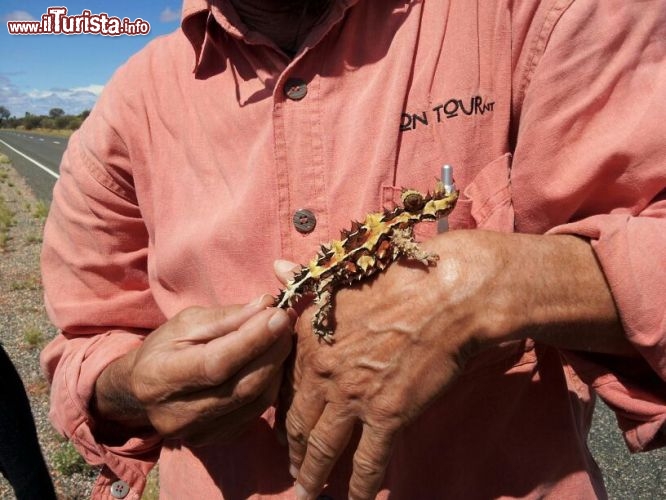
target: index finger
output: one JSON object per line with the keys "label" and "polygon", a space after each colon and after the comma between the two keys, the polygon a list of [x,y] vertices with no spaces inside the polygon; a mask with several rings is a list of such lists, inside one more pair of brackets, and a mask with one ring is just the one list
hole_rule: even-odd
{"label": "index finger", "polygon": [[231,378],[246,365],[276,345],[276,341],[288,333],[291,320],[287,312],[281,309],[271,308],[259,312],[244,323],[236,330],[213,340],[201,346],[204,350],[204,361],[202,365],[202,377],[207,385],[213,386],[223,383]]}
{"label": "index finger", "polygon": [[265,294],[248,304],[242,305],[228,305],[221,307],[191,307],[180,312],[174,319],[183,323],[187,333],[183,341],[189,343],[207,342],[236,330],[256,314],[270,306],[273,301],[271,295]]}
{"label": "index finger", "polygon": [[299,265],[290,261],[284,260],[276,260],[273,264],[275,274],[282,283],[286,285],[289,280],[297,273],[300,267]]}

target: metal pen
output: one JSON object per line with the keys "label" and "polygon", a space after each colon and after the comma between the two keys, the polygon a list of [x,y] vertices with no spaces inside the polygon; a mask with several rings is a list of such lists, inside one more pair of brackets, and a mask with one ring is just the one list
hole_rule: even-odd
{"label": "metal pen", "polygon": [[[447,195],[451,193],[451,192],[455,190],[455,185],[453,181],[453,167],[448,164],[444,164],[441,169],[441,179],[445,189]],[[437,229],[438,233],[442,233],[448,231],[449,227],[448,221],[448,217],[444,217],[439,219]]]}

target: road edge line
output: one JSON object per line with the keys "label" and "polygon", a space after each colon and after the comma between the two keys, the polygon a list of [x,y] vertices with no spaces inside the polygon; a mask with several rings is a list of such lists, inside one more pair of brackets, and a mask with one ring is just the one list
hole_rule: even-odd
{"label": "road edge line", "polygon": [[57,179],[59,179],[59,174],[53,171],[47,167],[15,148],[6,142],[1,139],[0,138],[0,142],[18,154],[22,156],[34,164],[38,167]]}

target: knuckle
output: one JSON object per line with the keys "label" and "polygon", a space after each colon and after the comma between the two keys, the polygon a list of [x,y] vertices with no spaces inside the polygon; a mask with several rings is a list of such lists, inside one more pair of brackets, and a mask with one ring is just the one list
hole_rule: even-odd
{"label": "knuckle", "polygon": [[409,417],[410,410],[415,406],[413,393],[409,394],[405,392],[403,397],[399,394],[392,394],[388,396],[380,395],[375,398],[372,410],[369,417],[378,428],[382,428],[387,433],[391,433],[405,425],[406,422],[410,420]]}
{"label": "knuckle", "polygon": [[382,475],[383,469],[381,465],[367,456],[357,454],[353,460],[353,467],[357,476],[366,480],[374,480]]}
{"label": "knuckle", "polygon": [[336,371],[336,367],[339,365],[339,361],[333,356],[326,356],[319,355],[311,357],[310,368],[315,375],[321,378],[329,379],[332,378]]}
{"label": "knuckle", "polygon": [[307,491],[312,492],[316,492],[322,489],[323,485],[321,479],[317,477],[315,473],[311,471],[300,468],[298,475],[298,483]]}
{"label": "knuckle", "polygon": [[305,431],[305,426],[299,415],[295,411],[290,410],[287,415],[286,424],[286,428],[288,435],[297,441],[306,444],[307,440],[307,434]]}
{"label": "knuckle", "polygon": [[269,406],[274,403],[277,398],[280,387],[280,379],[277,377],[271,377],[272,371],[260,370],[248,374],[239,379],[235,384],[232,395],[232,401],[234,406],[245,406],[250,404],[267,408]]}
{"label": "knuckle", "polygon": [[341,396],[350,403],[355,403],[362,402],[368,391],[368,386],[356,380],[351,380],[346,378],[337,382],[337,388]]}
{"label": "knuckle", "polygon": [[290,461],[294,464],[298,465],[302,463],[304,457],[307,444],[308,435],[299,419],[288,414],[285,424],[289,449]]}
{"label": "knuckle", "polygon": [[329,463],[337,458],[337,451],[326,439],[324,433],[321,433],[315,430],[310,435],[307,441],[307,446],[308,452],[312,459],[320,465]]}
{"label": "knuckle", "polygon": [[185,309],[184,309],[177,314],[173,319],[179,322],[179,323],[188,324],[196,322],[200,319],[204,312],[206,308],[199,306],[191,306]]}
{"label": "knuckle", "polygon": [[244,406],[256,400],[260,395],[258,385],[256,378],[250,375],[239,380],[235,386],[233,393],[232,400],[235,406]]}

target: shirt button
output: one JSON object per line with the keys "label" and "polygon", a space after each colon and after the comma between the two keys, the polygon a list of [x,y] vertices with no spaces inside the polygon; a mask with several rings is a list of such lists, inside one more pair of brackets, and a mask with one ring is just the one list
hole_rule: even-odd
{"label": "shirt button", "polygon": [[300,100],[306,96],[307,92],[307,85],[303,79],[297,78],[289,78],[285,83],[284,88],[284,92],[287,97],[292,100],[296,101]]}
{"label": "shirt button", "polygon": [[113,483],[110,488],[110,492],[112,497],[120,499],[125,498],[128,494],[130,490],[129,485],[125,481],[119,480]]}
{"label": "shirt button", "polygon": [[309,233],[313,231],[316,225],[316,219],[313,213],[306,209],[300,209],[295,212],[293,218],[293,222],[295,229],[301,233]]}

